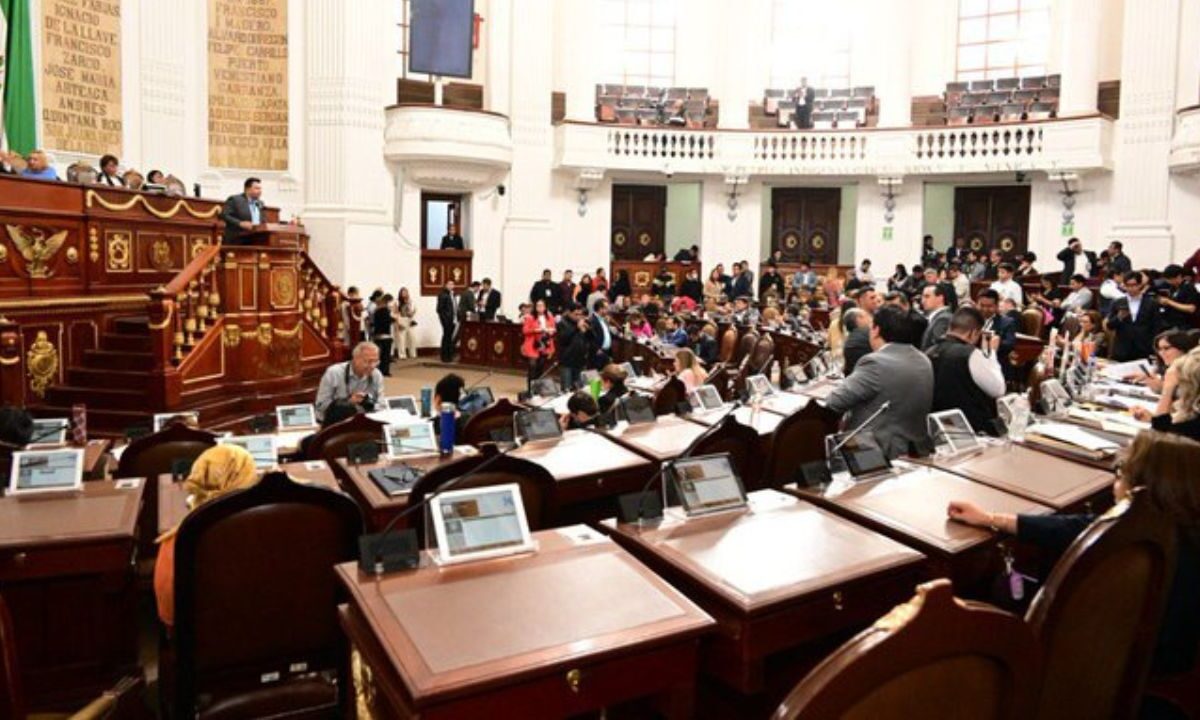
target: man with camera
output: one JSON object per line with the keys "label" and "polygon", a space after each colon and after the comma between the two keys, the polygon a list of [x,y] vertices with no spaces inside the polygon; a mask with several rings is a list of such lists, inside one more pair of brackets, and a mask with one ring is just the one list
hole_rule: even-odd
{"label": "man with camera", "polygon": [[314,404],[318,419],[323,419],[326,411],[334,402],[348,403],[354,406],[361,412],[373,412],[383,392],[384,386],[383,375],[379,369],[380,359],[379,348],[372,342],[361,342],[353,349],[351,360],[332,365],[326,370],[321,379]]}
{"label": "man with camera", "polygon": [[1006,384],[998,353],[1000,342],[999,336],[983,330],[985,319],[978,309],[966,307],[958,309],[950,317],[946,333],[925,351],[931,362],[934,374],[933,412],[960,409],[974,428],[993,434],[997,432],[996,420],[997,412],[995,400],[1005,393]]}
{"label": "man with camera", "polygon": [[587,317],[576,305],[564,313],[558,335],[559,364],[561,384],[565,390],[573,389],[580,382],[583,371],[593,353],[591,346],[591,326]]}

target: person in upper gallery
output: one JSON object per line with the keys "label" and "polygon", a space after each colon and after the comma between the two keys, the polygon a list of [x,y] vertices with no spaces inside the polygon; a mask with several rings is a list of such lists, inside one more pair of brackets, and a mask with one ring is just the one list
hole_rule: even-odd
{"label": "person in upper gallery", "polygon": [[1070,278],[1077,274],[1089,277],[1093,275],[1096,268],[1096,253],[1089,251],[1085,251],[1081,241],[1076,236],[1069,239],[1067,247],[1061,250],[1056,257],[1063,265],[1061,278]]}
{"label": "person in upper gallery", "polygon": [[872,429],[880,447],[891,459],[909,453],[921,455],[928,453],[931,443],[926,430],[926,418],[932,405],[934,376],[930,359],[904,340],[911,335],[908,317],[900,308],[885,305],[876,311],[870,323],[869,340],[872,351],[860,360],[842,384],[829,395],[825,405],[835,413],[846,414],[846,428],[856,428],[882,407],[885,402],[891,405]]}
{"label": "person in upper gallery", "polygon": [[587,298],[592,295],[594,288],[591,275],[584,273],[581,277],[575,291],[574,300],[575,304],[586,309]]}
{"label": "person in upper gallery", "polygon": [[549,269],[544,269],[540,280],[534,283],[531,289],[529,297],[531,303],[535,303],[540,300],[546,303],[548,308],[561,308],[560,286],[552,280],[552,271]]}
{"label": "person in upper gallery", "polygon": [[[1194,468],[1200,465],[1200,444],[1186,438],[1150,431],[1138,434],[1130,444],[1113,486],[1114,499],[1120,504],[1138,489],[1148,493],[1152,503],[1177,529],[1178,540],[1174,571],[1151,662],[1151,674],[1173,674],[1186,672],[1194,667],[1200,638],[1200,615],[1195,611],[1200,605],[1200,498],[1195,480]],[[969,501],[957,500],[949,502],[947,513],[951,520],[1016,536],[1018,540],[1037,547],[1055,556],[1061,556],[1071,544],[1096,518],[1091,515],[1018,515],[990,512]],[[1106,514],[1100,521],[1120,516]]]}
{"label": "person in upper gallery", "polygon": [[951,247],[946,252],[946,264],[961,263],[966,262],[968,251],[965,239],[961,236],[955,238]]}
{"label": "person in upper gallery", "polygon": [[26,158],[26,167],[21,173],[22,177],[40,180],[53,181],[59,181],[60,179],[55,168],[50,164],[48,156],[43,150],[38,149],[30,152]]}
{"label": "person in upper gallery", "polygon": [[1154,430],[1182,435],[1195,440],[1200,440],[1200,350],[1194,348],[1173,361],[1168,368],[1163,378],[1160,398],[1153,413],[1141,406],[1132,407],[1132,414],[1136,419],[1150,423]]}
{"label": "person in upper gallery", "polygon": [[909,276],[907,269],[903,263],[898,263],[893,274],[888,278],[887,287],[889,292],[900,291],[907,280]]}
{"label": "person in upper gallery", "polygon": [[524,338],[521,350],[522,355],[529,363],[528,379],[531,381],[541,376],[547,362],[555,356],[556,348],[555,344],[556,326],[554,315],[550,312],[545,301],[539,300],[534,303],[532,313],[524,319],[522,332]]}
{"label": "person in upper gallery", "polygon": [[1108,250],[1108,263],[1111,268],[1121,272],[1128,273],[1132,271],[1132,264],[1131,260],[1123,251],[1123,243],[1119,241],[1111,241]]}
{"label": "person in upper gallery", "polygon": [[873,287],[876,281],[871,269],[872,263],[870,259],[863,259],[856,271],[853,271],[853,277],[863,286]]}
{"label": "person in upper gallery", "polygon": [[919,348],[923,351],[927,351],[942,339],[950,328],[952,309],[948,301],[948,293],[949,285],[945,283],[937,283],[930,285],[926,285],[922,292],[921,305],[928,319],[928,323],[919,343]]}
{"label": "person in upper gallery", "polygon": [[[718,263],[714,269],[722,282],[724,293],[726,300],[734,298],[733,291],[733,276],[726,273],[722,263]],[[734,270],[732,274],[737,275],[737,262],[733,266]]]}
{"label": "person in upper gallery", "polygon": [[616,276],[608,291],[608,297],[610,302],[616,302],[618,298],[630,298],[632,294],[632,289],[627,270],[622,269],[617,272]]}
{"label": "person in upper gallery", "polygon": [[392,357],[393,335],[393,328],[396,318],[392,308],[393,297],[389,294],[385,294],[380,299],[372,313],[372,339],[379,348],[380,360],[380,370],[383,376],[390,377],[390,365]]}
{"label": "person in upper gallery", "polygon": [[675,363],[676,375],[683,383],[688,392],[693,391],[707,380],[708,375],[695,354],[690,349],[682,348],[675,354]]}
{"label": "person in upper gallery", "polygon": [[[187,507],[189,513],[202,505],[230,492],[247,488],[256,484],[259,478],[253,456],[245,449],[236,445],[217,445],[202,452],[193,463],[184,484],[187,495]],[[170,630],[174,628],[175,620],[174,584],[175,568],[175,543],[179,525],[163,533],[157,540],[159,548],[155,564],[153,583],[158,614],[161,621]]]}
{"label": "person in upper gallery", "polygon": [[436,303],[436,312],[441,326],[442,332],[440,347],[440,358],[443,363],[449,363],[453,361],[455,352],[455,338],[459,315],[459,297],[455,290],[455,283],[451,280],[447,280],[442,291],[438,295]]}
{"label": "person in upper gallery", "polygon": [[586,391],[582,390],[572,394],[567,400],[567,413],[559,418],[564,430],[580,429],[596,426],[599,409],[596,399]]}
{"label": "person in upper gallery", "polygon": [[502,299],[502,295],[500,291],[493,289],[491,279],[484,277],[480,284],[479,291],[475,299],[475,303],[476,311],[482,320],[491,321],[495,319],[498,312]]}
{"label": "person in upper gallery", "polygon": [[1014,267],[1009,263],[1000,263],[997,268],[997,279],[988,286],[1003,298],[1011,299],[1018,307],[1023,306],[1024,300],[1024,292],[1019,283],[1013,279],[1014,275]]}
{"label": "person in upper gallery", "polygon": [[229,196],[224,203],[221,216],[225,223],[224,245],[240,246],[251,245],[250,241],[245,234],[264,222],[264,205],[261,200],[262,190],[261,179],[254,177],[249,177],[243,182],[243,193]]}
{"label": "person in upper gallery", "polygon": [[801,77],[799,86],[793,91],[792,98],[795,104],[795,110],[793,114],[793,124],[796,129],[812,129],[812,114],[815,97],[815,90],[808,85],[807,77]]}
{"label": "person in upper gallery", "polygon": [[998,435],[996,399],[1005,394],[1006,382],[998,357],[999,337],[992,335],[981,351],[984,319],[981,313],[973,308],[960,308],[952,314],[945,336],[925,351],[931,362],[934,374],[933,412],[960,409],[975,431]]}
{"label": "person in upper gallery", "polygon": [[682,248],[673,256],[673,261],[678,262],[692,263],[699,262],[699,249],[698,245],[693,245],[688,248]]}
{"label": "person in upper gallery", "polygon": [[660,266],[659,270],[652,282],[652,287],[655,295],[667,299],[673,297],[676,293],[675,277],[665,264]]}
{"label": "person in upper gallery", "polygon": [[112,187],[125,187],[125,180],[118,173],[118,158],[110,154],[104,154],[99,161],[100,171],[96,179],[96,184],[106,185]]}
{"label": "person in upper gallery", "polygon": [[982,262],[977,253],[973,250],[968,250],[967,259],[963,264],[962,271],[967,277],[970,282],[983,280],[988,268],[986,263]]}
{"label": "person in upper gallery", "polygon": [[1193,282],[1186,278],[1182,266],[1170,263],[1163,271],[1162,276],[1168,286],[1165,293],[1158,300],[1162,315],[1162,323],[1164,327],[1183,329],[1191,328],[1197,317],[1197,312],[1200,307],[1200,293]]}
{"label": "person in upper gallery", "polygon": [[627,378],[626,372],[621,366],[614,364],[608,364],[600,372],[601,385],[603,391],[599,399],[599,407],[602,416],[606,416],[621,397],[625,396],[628,392],[625,382]]}
{"label": "person in upper gallery", "polygon": [[1107,329],[1115,333],[1112,358],[1120,363],[1148,357],[1153,350],[1153,339],[1159,333],[1161,316],[1155,298],[1146,294],[1146,278],[1141,272],[1130,272],[1124,276],[1125,297],[1114,302],[1105,323]]}
{"label": "person in upper gallery", "polygon": [[820,280],[817,274],[811,269],[811,265],[807,259],[802,258],[798,263],[798,267],[797,272],[793,274],[791,281],[792,286],[794,290],[806,289],[813,290],[818,286]]}
{"label": "person in upper gallery", "polygon": [[441,239],[440,249],[445,250],[465,250],[464,238],[459,234],[459,228],[457,224],[450,224],[446,233]]}
{"label": "person in upper gallery", "polygon": [[1166,370],[1177,360],[1200,344],[1200,331],[1167,330],[1154,338],[1154,367],[1144,364],[1145,372],[1139,372],[1125,377],[1125,381],[1146,386],[1154,392],[1161,394],[1163,390]]}
{"label": "person in upper gallery", "polygon": [[843,361],[843,376],[851,374],[861,359],[871,352],[870,337],[870,314],[857,307],[852,307],[842,311],[839,322],[844,340],[841,350]]}
{"label": "person in upper gallery", "polygon": [[374,411],[383,393],[384,386],[383,375],[379,369],[380,359],[379,347],[371,342],[361,342],[353,349],[350,360],[331,365],[322,375],[314,404],[318,419],[323,419],[324,414],[334,401],[345,401],[367,412]]}

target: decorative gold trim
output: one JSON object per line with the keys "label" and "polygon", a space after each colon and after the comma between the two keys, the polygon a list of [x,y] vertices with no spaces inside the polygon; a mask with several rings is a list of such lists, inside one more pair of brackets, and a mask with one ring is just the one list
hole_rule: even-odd
{"label": "decorative gold trim", "polygon": [[93,264],[98,263],[100,257],[98,232],[96,227],[91,227],[89,230],[89,259]]}
{"label": "decorative gold trim", "polygon": [[127,295],[110,295],[86,296],[66,298],[50,298],[31,300],[0,301],[0,311],[16,309],[30,309],[76,305],[84,306],[93,305],[104,305],[147,302],[149,297],[145,294],[129,294]]}
{"label": "decorative gold trim", "polygon": [[293,338],[299,333],[302,327],[302,322],[300,322],[292,330],[285,331],[275,327],[273,331],[274,335],[285,338]]}
{"label": "decorative gold trim", "polygon": [[242,339],[240,326],[236,325],[226,325],[224,328],[224,344],[226,348],[234,348],[240,345]]}
{"label": "decorative gold trim", "polygon": [[28,372],[31,392],[40,398],[44,398],[47,387],[51,384],[58,369],[58,350],[48,339],[47,331],[39,330],[34,341],[27,354]]}
{"label": "decorative gold trim", "polygon": [[75,264],[78,262],[79,258],[78,252],[75,247],[68,247],[65,253],[65,258],[68,264]]}
{"label": "decorative gold trim", "polygon": [[[65,243],[70,230],[65,228],[49,236],[47,230],[34,226],[28,227],[10,224],[5,224],[7,234],[26,262],[26,271],[29,277],[37,279],[53,277],[54,269],[48,266],[50,262]],[[50,232],[55,230],[51,227]]]}
{"label": "decorative gold trim", "polygon": [[265,346],[271,344],[274,331],[271,323],[260,323],[257,328],[256,335],[259,342]]}
{"label": "decorative gold trim", "polygon": [[119,212],[128,210],[140,204],[151,214],[160,219],[170,219],[176,216],[181,209],[185,211],[194,218],[201,219],[211,219],[217,217],[221,211],[221,206],[216,206],[207,211],[199,211],[195,209],[185,200],[178,200],[170,210],[165,211],[159,210],[148,203],[144,196],[138,195],[123,203],[111,203],[107,201],[94,190],[88,190],[86,197],[86,203],[89,208],[93,206],[93,202],[110,211]]}
{"label": "decorative gold trim", "polygon": [[8,359],[0,358],[0,365],[6,366],[10,366],[18,364],[20,360],[19,356],[14,358]]}
{"label": "decorative gold trim", "polygon": [[160,324],[150,323],[148,324],[149,330],[158,331],[165,329],[170,323],[172,319],[174,311],[174,304],[167,305],[167,313],[165,318]]}

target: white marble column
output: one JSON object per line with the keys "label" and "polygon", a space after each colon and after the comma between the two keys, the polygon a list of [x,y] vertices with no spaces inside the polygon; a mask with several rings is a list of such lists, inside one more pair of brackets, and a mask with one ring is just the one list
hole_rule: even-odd
{"label": "white marble column", "polygon": [[[203,43],[205,30],[179,20],[188,15],[189,2],[185,0],[157,0],[137,3],[138,21],[138,51],[137,65],[140,84],[140,102],[138,107],[140,130],[127,148],[128,164],[145,174],[155,168],[182,178],[192,178],[197,168],[191,167],[192,137],[188,130],[187,120],[196,109],[194,76],[189,75],[189,51],[197,41]],[[195,143],[206,144],[206,137],[196,137]],[[181,131],[190,141],[181,141]]]}
{"label": "white marble column", "polygon": [[1180,109],[1200,104],[1200,0],[1181,0],[1181,18],[1179,29],[1178,68],[1176,90],[1176,108]]}
{"label": "white marble column", "polygon": [[312,238],[311,254],[335,282],[363,286],[384,285],[392,288],[401,259],[390,241],[390,211],[393,200],[393,181],[382,157],[384,107],[395,102],[394,50],[389,34],[387,42],[363,42],[363,38],[380,37],[380,29],[393,27],[395,21],[390,0],[307,0],[290,8],[304,14],[304,55],[302,69],[306,81],[304,106],[292,108],[305,113],[304,209],[301,214]]}
{"label": "white marble column", "polygon": [[857,86],[874,84],[879,104],[879,127],[905,127],[911,125],[912,90],[911,86],[912,42],[918,34],[914,26],[914,13],[910,4],[899,2],[884,2],[870,5],[873,12],[868,24],[868,35],[874,37],[870,47],[852,46],[852,54],[863,53],[878,59],[879,64],[874,68],[876,72],[871,76],[863,77],[851,76],[851,84]]}
{"label": "white marble column", "polygon": [[1061,39],[1058,45],[1060,55],[1057,65],[1061,74],[1061,84],[1059,106],[1059,115],[1065,117],[1087,114],[1096,112],[1099,77],[1099,60],[1101,36],[1101,3],[1096,0],[1061,0],[1060,12],[1055,15],[1060,21],[1056,32]]}
{"label": "white marble column", "polygon": [[1121,108],[1115,153],[1115,184],[1116,218],[1110,232],[1110,239],[1121,240],[1137,267],[1163,266],[1172,256],[1173,236],[1168,214],[1169,175],[1167,171],[1176,106],[1175,100],[1180,0],[1156,0],[1148,3],[1132,2],[1125,4],[1120,104]]}
{"label": "white marble column", "polygon": [[[709,14],[711,21],[706,49],[721,48],[716,66],[717,73],[710,91],[720,105],[718,127],[722,129],[745,129],[749,127],[749,103],[756,98],[761,102],[766,83],[752,71],[756,56],[769,53],[769,30],[770,4],[765,0],[740,0],[735,11],[720,1]],[[690,4],[681,2],[679,13],[688,12]],[[691,39],[677,35],[675,43],[691,42]]]}
{"label": "white marble column", "polygon": [[557,60],[563,64],[564,91],[566,95],[566,119],[578,121],[593,121],[595,117],[595,86],[601,79],[599,75],[601,46],[600,21],[600,3],[590,0],[559,0],[559,11],[562,23],[552,31],[563,34]]}

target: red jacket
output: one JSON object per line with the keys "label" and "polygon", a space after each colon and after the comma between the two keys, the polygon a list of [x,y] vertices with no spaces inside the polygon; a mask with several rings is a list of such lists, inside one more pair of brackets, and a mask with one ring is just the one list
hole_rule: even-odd
{"label": "red jacket", "polygon": [[[535,345],[543,335],[536,316],[530,315],[525,318],[523,325],[523,331],[524,339],[521,350],[523,356],[527,358],[535,358],[539,355],[539,351]],[[541,349],[540,354],[546,357],[553,357],[555,353],[554,339],[552,335],[545,346]],[[554,316],[546,314],[546,327],[548,331],[553,331],[555,327]]]}

